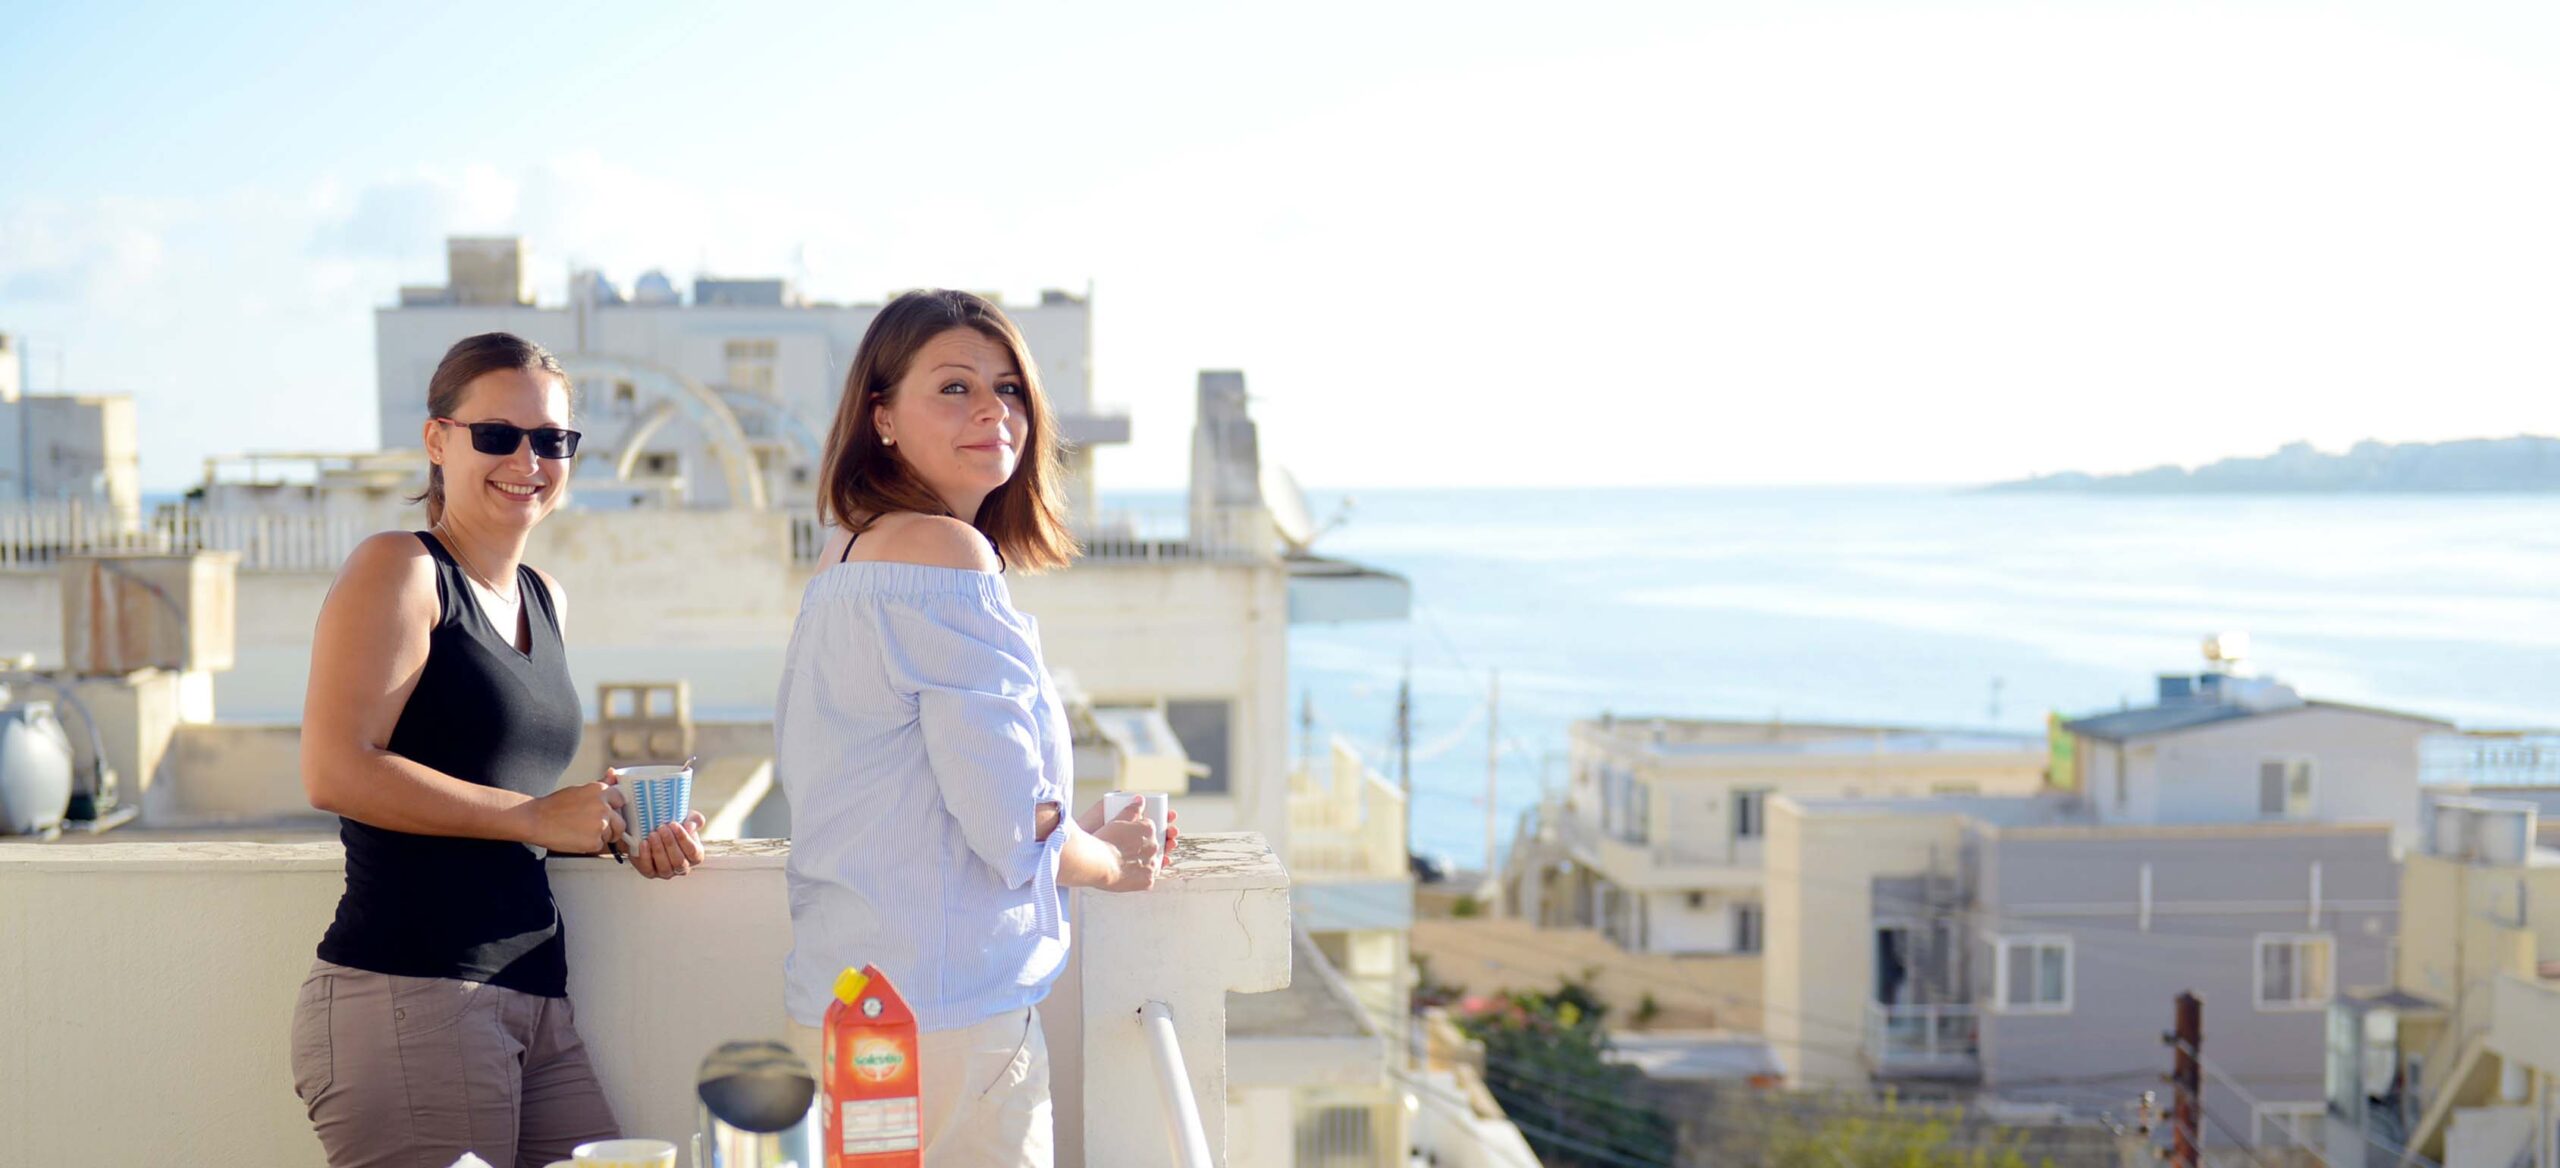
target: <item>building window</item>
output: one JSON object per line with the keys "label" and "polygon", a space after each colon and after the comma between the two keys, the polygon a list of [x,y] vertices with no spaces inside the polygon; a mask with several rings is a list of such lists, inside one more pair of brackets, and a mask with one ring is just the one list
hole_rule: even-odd
{"label": "building window", "polygon": [[1733,948],[1735,953],[1759,953],[1762,949],[1763,925],[1762,907],[1755,903],[1744,903],[1733,906]]}
{"label": "building window", "polygon": [[1686,907],[1691,910],[1701,910],[1705,907],[1706,894],[1701,891],[1691,891],[1686,893]]}
{"label": "building window", "polygon": [[2333,946],[2328,935],[2260,935],[2256,941],[2256,1004],[2260,1010],[2296,1010],[2325,1008],[2331,997]]}
{"label": "building window", "polygon": [[2005,1013],[2068,1013],[2072,1008],[2072,939],[2065,935],[1994,937],[1994,999],[1997,1009]]}
{"label": "building window", "polygon": [[1732,826],[1734,839],[1751,840],[1762,838],[1765,830],[1765,811],[1768,788],[1736,789],[1732,796]]}
{"label": "building window", "polygon": [[728,340],[724,346],[727,383],[731,388],[767,395],[773,394],[776,385],[775,370],[777,342],[771,339]]}
{"label": "building window", "polygon": [[2260,773],[2260,813],[2264,818],[2307,819],[2313,814],[2314,790],[2312,761],[2306,759],[2263,760]]}
{"label": "building window", "polygon": [[1230,727],[1232,703],[1224,700],[1170,700],[1165,703],[1166,719],[1190,761],[1208,767],[1207,774],[1193,775],[1187,786],[1188,793],[1198,795],[1223,795],[1230,792],[1231,776]]}
{"label": "building window", "polygon": [[2258,1103],[2253,1109],[2252,1143],[2259,1149],[2301,1149],[2317,1153],[2323,1146],[2321,1125],[2325,1109],[2323,1103],[2313,1102]]}

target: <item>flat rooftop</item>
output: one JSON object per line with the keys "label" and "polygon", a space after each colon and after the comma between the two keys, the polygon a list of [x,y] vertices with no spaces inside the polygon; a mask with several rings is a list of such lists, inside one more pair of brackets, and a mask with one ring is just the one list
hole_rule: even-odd
{"label": "flat rooftop", "polygon": [[2095,825],[2096,821],[2085,800],[2060,791],[2018,796],[1976,795],[1945,795],[1866,799],[1800,799],[1794,801],[1807,818],[1938,815],[1963,817],[1993,827],[2023,827]]}
{"label": "flat rooftop", "polygon": [[2049,747],[2043,735],[1955,729],[1789,722],[1646,718],[1578,722],[1576,732],[1614,749],[1666,758],[1863,756],[1953,754],[2043,754]]}

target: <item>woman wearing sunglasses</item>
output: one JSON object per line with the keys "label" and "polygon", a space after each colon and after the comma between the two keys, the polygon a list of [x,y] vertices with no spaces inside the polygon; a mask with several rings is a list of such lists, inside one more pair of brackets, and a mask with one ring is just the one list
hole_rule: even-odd
{"label": "woman wearing sunglasses", "polygon": [[[614,1136],[617,1128],[572,1021],[561,927],[545,871],[545,853],[619,853],[623,802],[611,780],[559,786],[582,737],[583,713],[564,658],[565,599],[551,576],[520,562],[531,530],[559,503],[577,449],[567,374],[549,352],[516,336],[496,332],[464,339],[446,354],[428,385],[426,531],[372,535],[351,554],[324,602],[315,633],[302,736],[302,778],[313,806],[340,816],[346,889],[299,996],[291,1030],[294,1080],[332,1167],[453,1162],[469,1151],[497,1165],[538,1165],[569,1158],[575,1144]],[[630,860],[647,877],[679,877],[702,860],[698,814],[642,840]]]}
{"label": "woman wearing sunglasses", "polygon": [[1035,1007],[1061,970],[1069,941],[1063,890],[1075,886],[1144,892],[1154,882],[1155,831],[1138,803],[1107,824],[1097,803],[1079,817],[1067,812],[1073,781],[1068,723],[1032,620],[1013,608],[1002,570],[1062,567],[1074,551],[1057,491],[1056,431],[1022,335],[994,303],[961,291],[900,295],[872,321],[854,356],[821,469],[820,515],[840,529],[823,570],[805,588],[776,701],[777,775],[792,809],[792,845],[786,868],[795,941],[784,971],[793,1042],[816,1063],[824,1014],[840,971],[870,961],[886,972],[917,1013],[922,1110],[909,1131],[929,1168],[1045,1166],[1053,1162],[1048,1059]]}

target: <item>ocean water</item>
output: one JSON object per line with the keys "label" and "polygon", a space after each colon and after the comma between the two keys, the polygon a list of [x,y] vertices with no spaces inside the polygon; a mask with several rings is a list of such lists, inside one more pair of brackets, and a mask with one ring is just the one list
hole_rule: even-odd
{"label": "ocean water", "polygon": [[[1544,784],[1561,784],[1566,724],[1602,713],[1846,721],[2039,731],[2049,710],[2075,716],[2148,700],[2155,673],[2198,669],[2201,639],[2220,630],[2250,633],[2253,665],[2313,697],[2402,708],[2484,727],[2560,725],[2560,496],[2313,496],[2096,498],[1920,488],[1365,492],[1317,550],[1404,574],[1416,599],[1410,622],[1300,627],[1291,632],[1293,703],[1312,702],[1318,731],[1346,736],[1392,777],[1390,742],[1396,686],[1409,661],[1415,693],[1416,846],[1473,866],[1483,859],[1489,674],[1500,670],[1499,823],[1504,838]],[[1312,510],[1330,516],[1343,495],[1311,491]]]}

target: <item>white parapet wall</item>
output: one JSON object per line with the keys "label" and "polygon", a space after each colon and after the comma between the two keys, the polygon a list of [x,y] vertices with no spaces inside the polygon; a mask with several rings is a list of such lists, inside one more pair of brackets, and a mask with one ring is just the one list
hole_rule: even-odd
{"label": "white parapet wall", "polygon": [[[10,1039],[0,1045],[0,1163],[71,1168],[169,1164],[321,1165],[320,1150],[291,1087],[287,1033],[295,995],[342,888],[343,858],[336,844],[0,844],[0,1010]],[[1172,1006],[1197,1098],[1225,1099],[1224,993],[1283,985],[1288,975],[1287,877],[1257,836],[1185,837],[1175,876],[1142,897],[1081,897],[1072,979],[1046,1005],[1064,1166],[1171,1164],[1154,1078],[1134,1011],[1148,999]],[[579,1028],[626,1133],[685,1141],[695,1118],[690,1087],[701,1056],[723,1040],[781,1036],[781,964],[790,940],[781,840],[715,844],[711,863],[684,879],[650,882],[606,859],[562,859],[551,868],[565,923]],[[1203,1117],[1222,1136],[1223,1107]]]}
{"label": "white parapet wall", "polygon": [[1287,987],[1292,973],[1288,876],[1259,834],[1184,835],[1162,882],[1146,895],[1077,892],[1070,968],[1041,1009],[1051,1051],[1060,1168],[1142,1168],[1176,1164],[1167,1100],[1158,1083],[1138,1011],[1152,1000],[1168,1006],[1213,1156],[1225,1164],[1228,1081],[1226,1010],[1228,992],[1263,992]]}

